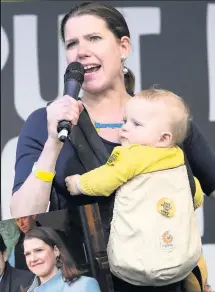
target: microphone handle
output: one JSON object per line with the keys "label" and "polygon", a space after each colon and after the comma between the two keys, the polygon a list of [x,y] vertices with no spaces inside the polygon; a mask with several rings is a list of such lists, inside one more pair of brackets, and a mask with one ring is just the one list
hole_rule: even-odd
{"label": "microphone handle", "polygon": [[[64,95],[68,95],[76,99],[77,100],[79,96],[79,93],[81,89],[81,85],[77,80],[73,79],[70,79],[66,81],[64,85]],[[69,121],[63,120],[58,123],[57,131],[58,133],[58,140],[64,143],[71,132],[71,122]]]}
{"label": "microphone handle", "polygon": [[79,96],[79,93],[81,89],[81,85],[77,80],[73,79],[68,79],[70,80],[65,81],[64,86],[64,95],[68,95],[72,97],[77,100]]}

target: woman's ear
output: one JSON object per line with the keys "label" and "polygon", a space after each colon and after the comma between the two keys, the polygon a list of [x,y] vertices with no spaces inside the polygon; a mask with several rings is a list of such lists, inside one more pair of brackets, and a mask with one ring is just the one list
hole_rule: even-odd
{"label": "woman's ear", "polygon": [[121,51],[121,56],[125,56],[123,57],[128,58],[129,54],[130,54],[131,46],[130,38],[126,36],[123,36],[120,41]]}
{"label": "woman's ear", "polygon": [[56,245],[54,247],[54,253],[56,258],[60,256],[60,252]]}

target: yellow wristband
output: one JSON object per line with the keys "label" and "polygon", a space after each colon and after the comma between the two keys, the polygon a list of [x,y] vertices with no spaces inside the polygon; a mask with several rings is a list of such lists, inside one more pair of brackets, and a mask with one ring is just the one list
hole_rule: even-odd
{"label": "yellow wristband", "polygon": [[44,170],[37,169],[36,163],[34,163],[32,170],[32,171],[38,179],[46,182],[52,182],[55,175],[55,171],[54,173],[50,172],[42,171]]}

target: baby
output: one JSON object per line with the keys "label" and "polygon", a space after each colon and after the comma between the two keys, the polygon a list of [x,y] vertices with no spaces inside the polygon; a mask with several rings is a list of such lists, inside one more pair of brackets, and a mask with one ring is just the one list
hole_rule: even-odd
{"label": "baby", "polygon": [[118,277],[134,285],[141,286],[158,286],[167,285],[181,280],[187,277],[196,265],[201,255],[201,240],[194,211],[198,207],[203,203],[203,193],[197,179],[193,177],[187,165],[186,158],[180,147],[187,134],[190,119],[189,110],[182,99],[171,91],[156,89],[149,89],[142,91],[129,100],[125,108],[124,123],[120,132],[121,146],[115,148],[106,164],[85,174],[67,177],[65,181],[69,192],[73,195],[83,194],[91,196],[109,196],[117,189],[109,240],[107,248],[111,272]]}

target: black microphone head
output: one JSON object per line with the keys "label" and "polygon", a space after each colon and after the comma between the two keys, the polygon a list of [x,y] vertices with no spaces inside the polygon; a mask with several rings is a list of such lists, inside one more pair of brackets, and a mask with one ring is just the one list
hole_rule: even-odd
{"label": "black microphone head", "polygon": [[84,80],[84,68],[82,64],[78,62],[71,62],[66,69],[66,71],[64,77],[64,82],[65,82],[71,79],[75,79],[76,80],[82,85],[82,84]]}

